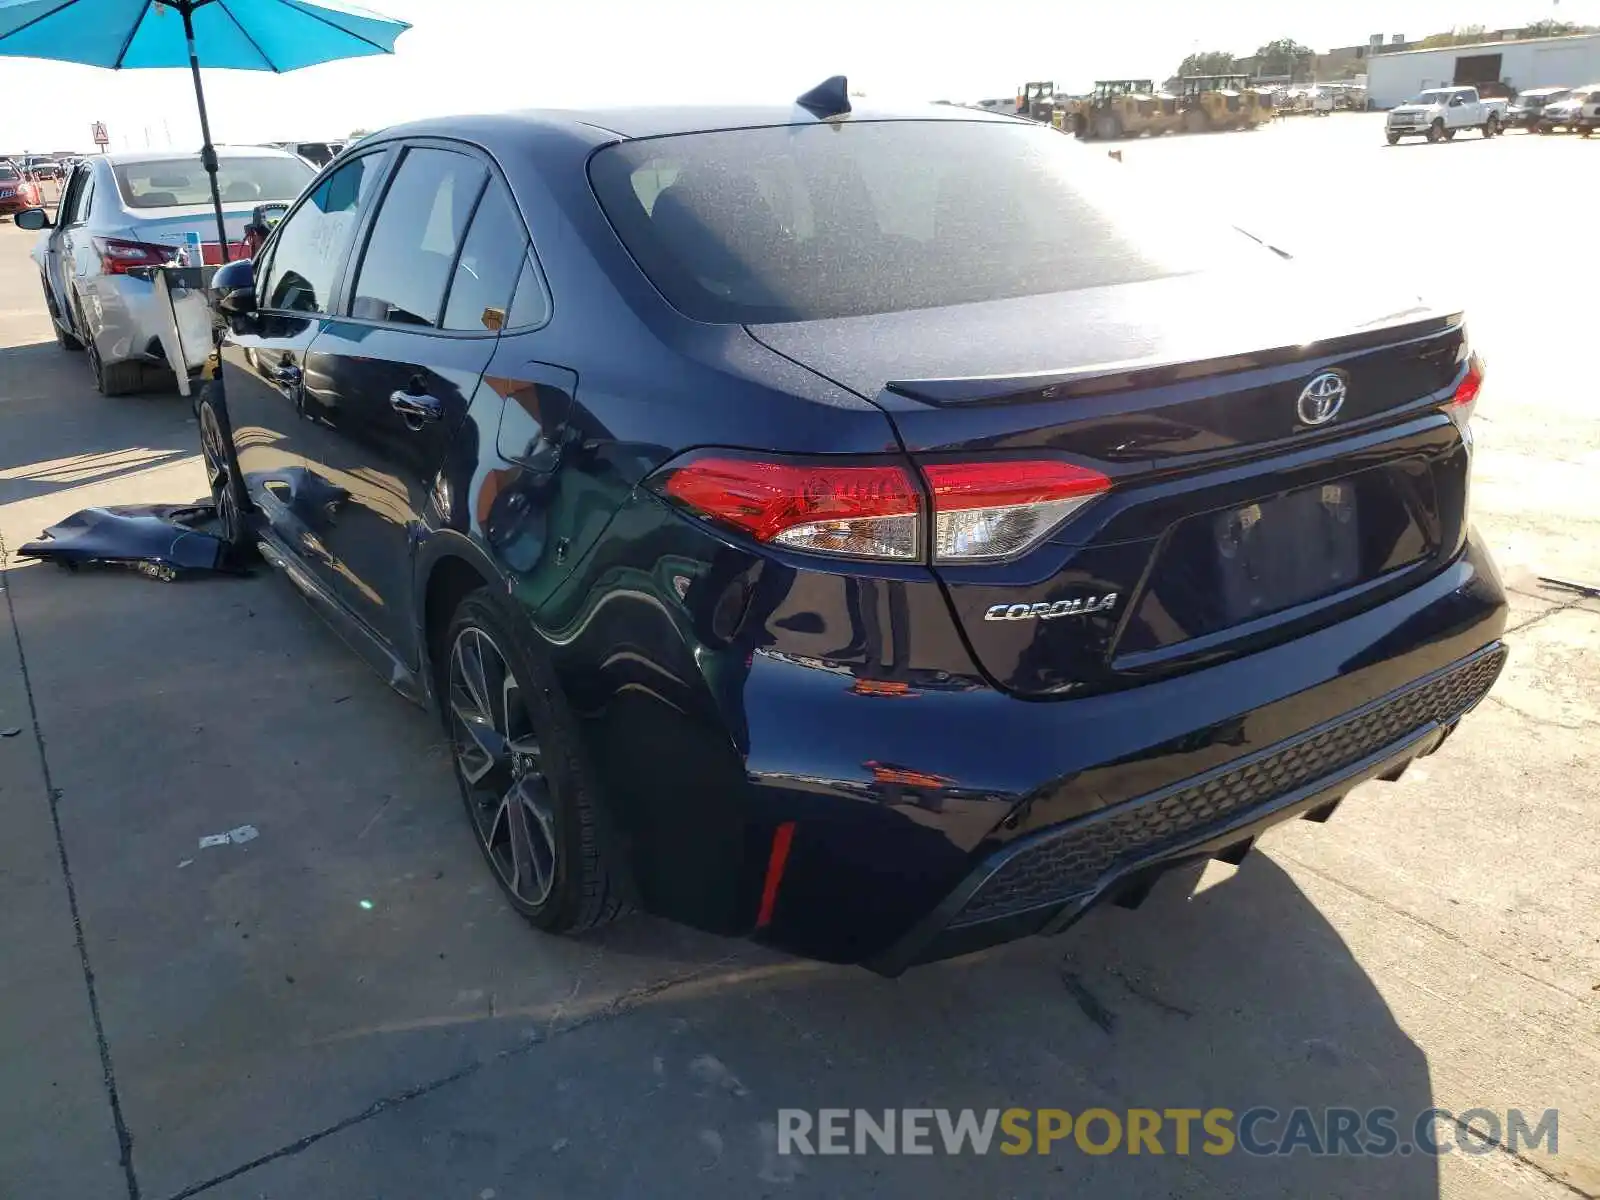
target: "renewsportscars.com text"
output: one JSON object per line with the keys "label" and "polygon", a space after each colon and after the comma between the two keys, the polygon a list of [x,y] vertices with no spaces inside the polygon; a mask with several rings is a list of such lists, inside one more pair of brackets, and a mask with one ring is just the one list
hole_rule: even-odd
{"label": "renewsportscars.com text", "polygon": [[1559,1110],[1545,1109],[1532,1121],[1520,1110],[1469,1109],[1459,1113],[1436,1107],[1406,1116],[1391,1108],[1294,1108],[1284,1112],[1262,1105],[1238,1111],[1226,1108],[1088,1109],[1077,1112],[1061,1109],[779,1109],[778,1154],[820,1155],[881,1154],[922,1155],[1050,1154],[1056,1151],[1094,1155],[1273,1155],[1356,1156],[1475,1154],[1531,1149],[1558,1153]]}

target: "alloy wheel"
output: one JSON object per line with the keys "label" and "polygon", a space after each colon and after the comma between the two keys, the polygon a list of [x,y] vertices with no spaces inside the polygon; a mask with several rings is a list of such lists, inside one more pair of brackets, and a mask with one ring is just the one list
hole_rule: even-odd
{"label": "alloy wheel", "polygon": [[554,800],[543,767],[543,752],[520,687],[500,649],[484,630],[470,625],[456,637],[449,657],[447,701],[455,761],[478,835],[503,886],[521,903],[535,909],[549,899],[554,886],[557,849]]}
{"label": "alloy wheel", "polygon": [[200,427],[202,452],[207,472],[209,488],[225,538],[231,544],[236,543],[241,535],[243,527],[237,503],[237,493],[232,481],[226,442],[222,435],[215,411],[210,403],[200,406]]}

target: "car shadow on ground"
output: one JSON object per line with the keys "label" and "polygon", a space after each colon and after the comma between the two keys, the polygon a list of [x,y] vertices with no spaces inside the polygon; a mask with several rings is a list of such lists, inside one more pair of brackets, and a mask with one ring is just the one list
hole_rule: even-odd
{"label": "car shadow on ground", "polygon": [[[1060,939],[1027,942],[882,980],[857,970],[787,960],[701,971],[676,985],[612,1002],[417,1098],[258,1167],[207,1196],[338,1196],[404,1183],[416,1195],[773,1194],[826,1197],[1108,1194],[1423,1198],[1438,1195],[1437,1160],[1422,1154],[1316,1156],[1329,1109],[1394,1111],[1399,1144],[1410,1144],[1415,1117],[1433,1103],[1427,1063],[1327,922],[1279,867],[1257,854],[1230,879],[1191,898],[1173,878],[1137,913],[1103,910]],[[1091,1118],[1083,1145],[1071,1133],[1042,1152],[1001,1153],[1002,1132],[985,1155],[944,1153],[935,1121],[931,1157],[886,1154],[869,1142],[866,1155],[777,1154],[779,1109],[868,1109],[879,1122],[885,1109],[1061,1109],[1075,1116],[1100,1108],[1123,1124],[1119,1142],[1104,1115]],[[1176,1118],[1161,1117],[1160,1154],[1126,1152],[1129,1109],[1251,1110],[1262,1106],[1284,1115],[1251,1125],[1256,1148],[1282,1140],[1291,1109],[1310,1108],[1313,1131],[1293,1154],[1257,1156],[1205,1136],[1197,1115],[1187,1153],[1179,1153]],[[661,927],[644,921],[597,940],[632,940]]]}
{"label": "car shadow on ground", "polygon": [[0,438],[0,505],[108,481],[171,464],[197,455],[200,450],[190,402],[173,391],[153,390],[110,400],[96,394],[82,354],[69,354],[51,341],[0,349],[0,418],[6,422],[7,436]]}

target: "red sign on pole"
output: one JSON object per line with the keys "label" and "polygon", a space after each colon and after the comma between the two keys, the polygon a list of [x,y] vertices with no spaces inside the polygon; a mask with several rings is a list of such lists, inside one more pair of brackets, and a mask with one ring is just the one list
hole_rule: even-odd
{"label": "red sign on pole", "polygon": [[92,139],[98,146],[105,146],[109,144],[109,138],[106,126],[104,122],[96,121],[91,124]]}

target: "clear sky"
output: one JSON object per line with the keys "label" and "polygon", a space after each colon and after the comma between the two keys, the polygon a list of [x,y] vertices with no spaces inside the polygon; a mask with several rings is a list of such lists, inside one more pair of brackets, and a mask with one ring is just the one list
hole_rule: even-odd
{"label": "clear sky", "polygon": [[[1600,0],[1357,0],[1312,4],[1264,0],[1118,0],[999,4],[950,0],[523,0],[362,0],[415,26],[397,42],[397,56],[331,64],[283,75],[213,70],[205,78],[214,134],[219,142],[329,138],[425,115],[538,106],[585,106],[644,101],[788,100],[830,74],[847,73],[853,86],[881,99],[968,100],[1007,95],[1024,80],[1051,79],[1064,89],[1084,89],[1095,77],[1165,77],[1191,49],[1226,49],[1242,55],[1279,36],[1291,36],[1319,51],[1364,42],[1373,33],[1417,36],[1471,23],[1507,28],[1545,17],[1600,25]],[[90,148],[89,122],[105,120],[115,148],[198,147],[199,133],[188,74],[181,71],[105,71],[34,60],[0,58],[0,152]]]}

